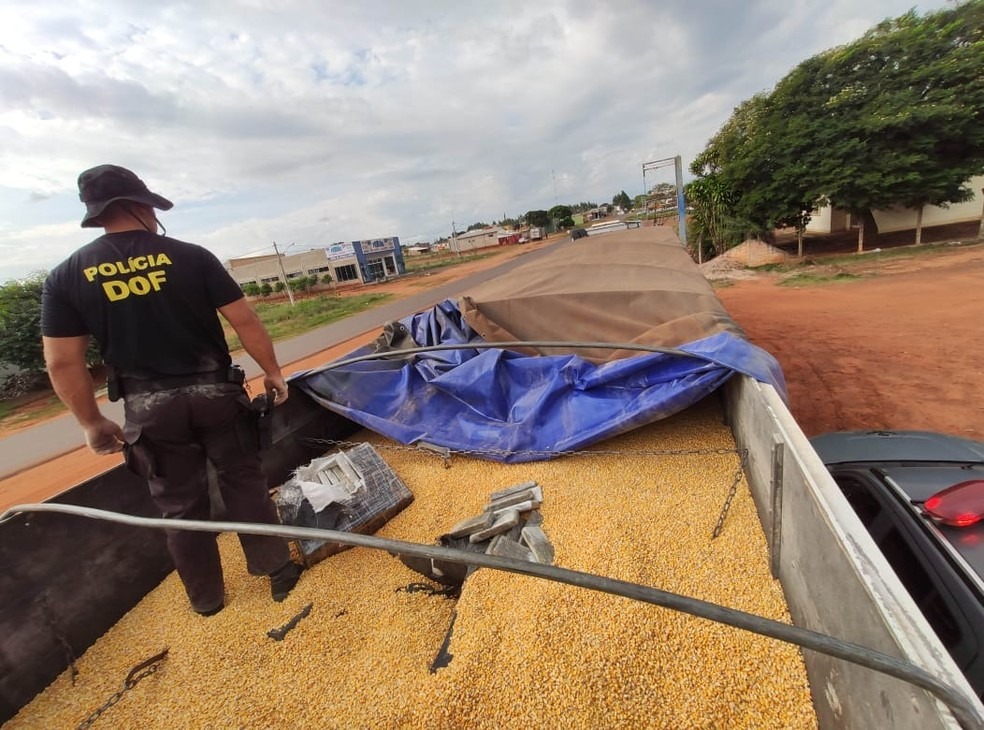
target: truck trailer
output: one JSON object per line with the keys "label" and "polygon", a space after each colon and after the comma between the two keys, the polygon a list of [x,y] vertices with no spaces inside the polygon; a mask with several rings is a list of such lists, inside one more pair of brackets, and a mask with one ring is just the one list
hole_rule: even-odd
{"label": "truck trailer", "polygon": [[[460,297],[387,325],[375,343],[290,379],[291,399],[273,411],[263,462],[270,486],[280,497],[300,468],[328,455],[371,449],[412,495],[370,530],[347,531],[300,525],[254,526],[213,521],[185,527],[220,530],[228,606],[214,618],[199,617],[185,604],[147,488],[121,465],[38,505],[12,507],[1,517],[0,718],[6,726],[467,727],[704,727],[943,728],[984,726],[984,708],[872,541],[788,410],[778,363],[745,339],[672,231],[655,227],[612,232],[602,249],[577,240]],[[296,555],[309,566],[288,602],[273,604],[263,582],[247,576],[232,533],[273,529],[295,541]],[[488,507],[528,493],[525,525],[547,538],[548,550],[526,538],[476,551],[448,541],[464,521],[491,519]],[[315,560],[302,546],[307,540],[323,546]],[[463,566],[461,581],[447,580],[453,566]]]}

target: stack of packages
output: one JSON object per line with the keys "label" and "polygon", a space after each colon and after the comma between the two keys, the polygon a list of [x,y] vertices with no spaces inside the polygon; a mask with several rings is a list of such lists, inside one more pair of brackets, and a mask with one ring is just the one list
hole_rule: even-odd
{"label": "stack of packages", "polygon": [[[539,510],[543,500],[542,489],[533,480],[510,488],[492,493],[482,512],[459,522],[437,539],[440,546],[502,557],[551,564],[555,552],[542,527],[542,517]],[[443,585],[460,587],[471,570],[470,566],[438,560],[401,556],[401,560],[410,568]]]}

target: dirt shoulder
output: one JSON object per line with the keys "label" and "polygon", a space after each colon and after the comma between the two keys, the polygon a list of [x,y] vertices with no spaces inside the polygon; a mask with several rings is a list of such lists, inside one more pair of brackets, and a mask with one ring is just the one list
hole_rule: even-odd
{"label": "dirt shoulder", "polygon": [[[915,429],[939,431],[984,441],[981,405],[984,401],[984,346],[977,334],[984,305],[984,243],[919,255],[881,259],[859,257],[858,262],[831,268],[827,282],[803,287],[781,285],[790,273],[766,273],[717,290],[720,299],[751,341],[777,356],[786,377],[791,411],[808,437],[833,430],[882,429]],[[837,278],[830,274],[846,274],[860,278]]]}

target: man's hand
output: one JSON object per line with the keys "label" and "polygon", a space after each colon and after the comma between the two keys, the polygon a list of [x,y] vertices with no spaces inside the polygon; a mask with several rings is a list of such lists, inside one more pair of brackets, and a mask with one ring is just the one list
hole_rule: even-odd
{"label": "man's hand", "polygon": [[264,372],[264,388],[274,406],[282,404],[288,397],[287,386],[282,375],[271,339],[261,321],[243,297],[222,307],[218,310],[234,329],[246,351],[255,361]]}
{"label": "man's hand", "polygon": [[96,454],[112,454],[122,450],[123,435],[120,427],[101,413],[94,396],[93,383],[86,366],[85,355],[90,339],[88,335],[72,337],[43,337],[43,350],[48,373],[56,394],[68,407],[84,430],[87,444]]}
{"label": "man's hand", "polygon": [[86,441],[91,450],[96,454],[105,455],[116,453],[121,451],[124,443],[122,429],[118,424],[107,418],[103,417],[91,424],[84,426]]}
{"label": "man's hand", "polygon": [[265,375],[263,380],[266,393],[271,400],[273,406],[278,406],[285,402],[288,397],[288,387],[283,376],[279,373],[273,376]]}

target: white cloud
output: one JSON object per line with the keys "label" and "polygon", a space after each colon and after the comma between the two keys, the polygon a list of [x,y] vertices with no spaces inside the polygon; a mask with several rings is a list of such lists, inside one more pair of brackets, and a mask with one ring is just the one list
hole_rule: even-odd
{"label": "white cloud", "polygon": [[856,36],[876,21],[909,9],[903,0],[882,0],[861,5],[845,0],[761,0],[737,5],[719,0],[595,3],[578,0],[542,0],[536,3],[368,2],[327,4],[314,0],[127,3],[120,0],[7,1],[0,9],[0,280],[52,265],[92,234],[77,227],[82,211],[74,184],[80,170],[109,161],[132,168],[177,207],[161,217],[175,236],[204,243],[223,257],[282,240],[305,245],[379,235],[415,240],[447,234],[453,216],[458,227],[560,202],[609,200],[617,191],[641,192],[641,162],[677,154],[691,159],[743,98],[770,87],[803,57]]}

